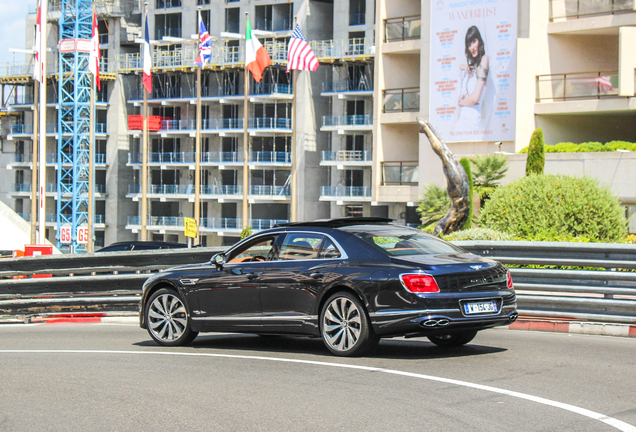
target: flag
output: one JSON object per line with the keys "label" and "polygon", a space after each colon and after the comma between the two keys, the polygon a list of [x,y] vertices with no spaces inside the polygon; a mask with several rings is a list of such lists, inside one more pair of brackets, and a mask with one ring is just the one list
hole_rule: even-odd
{"label": "flag", "polygon": [[204,67],[211,59],[212,45],[212,41],[210,35],[206,29],[201,17],[201,13],[198,14],[199,28],[199,56],[195,59],[195,63],[197,66]]}
{"label": "flag", "polygon": [[310,70],[315,72],[319,65],[317,59],[300,29],[299,25],[296,25],[290,39],[288,47],[287,72],[293,69],[298,70]]}
{"label": "flag", "polygon": [[150,42],[148,26],[148,20],[146,15],[145,28],[145,37],[143,45],[143,84],[149,94],[152,92],[152,79],[151,64],[152,64],[150,52]]}
{"label": "flag", "polygon": [[33,76],[36,81],[42,82],[42,77],[43,73],[40,54],[41,46],[40,46],[42,38],[41,37],[41,6],[39,2],[38,4],[37,17],[35,35],[34,58],[34,65]]}
{"label": "flag", "polygon": [[271,65],[271,59],[265,49],[258,40],[252,33],[249,18],[247,20],[245,41],[246,41],[245,51],[246,55],[246,68],[251,71],[256,83],[261,81],[263,72],[267,66]]}
{"label": "flag", "polygon": [[100,62],[101,55],[99,47],[99,39],[97,21],[95,11],[93,11],[92,33],[91,42],[91,49],[89,57],[89,68],[90,72],[94,75],[97,88],[101,91],[100,73],[99,60]]}

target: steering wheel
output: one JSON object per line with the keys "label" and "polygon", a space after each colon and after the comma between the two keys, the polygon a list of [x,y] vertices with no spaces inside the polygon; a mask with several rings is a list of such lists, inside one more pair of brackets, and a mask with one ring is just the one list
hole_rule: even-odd
{"label": "steering wheel", "polygon": [[265,257],[257,255],[258,256],[253,256],[250,261],[257,261],[255,262],[265,261],[266,259]]}

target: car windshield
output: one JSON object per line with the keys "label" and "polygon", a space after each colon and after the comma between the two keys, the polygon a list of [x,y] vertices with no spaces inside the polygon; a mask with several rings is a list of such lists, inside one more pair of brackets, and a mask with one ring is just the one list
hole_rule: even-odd
{"label": "car windshield", "polygon": [[365,225],[363,226],[352,226],[339,228],[340,230],[349,232],[391,256],[414,255],[441,254],[452,254],[464,251],[446,242],[445,242],[434,236],[415,229],[390,225]]}

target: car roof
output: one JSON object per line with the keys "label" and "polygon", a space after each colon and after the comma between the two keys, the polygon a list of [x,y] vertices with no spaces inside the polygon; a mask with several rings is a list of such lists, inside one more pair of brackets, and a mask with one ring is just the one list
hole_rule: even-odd
{"label": "car roof", "polygon": [[381,224],[388,224],[394,221],[392,219],[376,217],[348,217],[344,218],[324,219],[306,222],[295,222],[278,224],[277,227],[318,227],[335,228],[352,225]]}

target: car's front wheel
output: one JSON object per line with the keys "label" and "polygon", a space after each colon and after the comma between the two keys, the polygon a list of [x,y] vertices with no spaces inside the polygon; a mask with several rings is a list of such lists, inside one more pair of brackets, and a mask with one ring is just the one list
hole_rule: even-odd
{"label": "car's front wheel", "polygon": [[433,343],[441,347],[455,347],[467,344],[473,340],[477,333],[477,331],[468,331],[470,332],[465,332],[453,334],[441,335],[428,336],[428,339]]}
{"label": "car's front wheel", "polygon": [[149,334],[158,344],[166,346],[175,346],[186,345],[196,338],[197,332],[192,331],[186,307],[181,297],[174,289],[163,288],[152,294],[147,303],[145,310],[145,317]]}
{"label": "car's front wheel", "polygon": [[373,332],[366,312],[360,300],[354,295],[348,292],[338,292],[330,297],[326,302],[321,313],[320,324],[321,334],[326,347],[334,354],[340,356],[354,356],[363,354],[377,345],[379,339]]}

